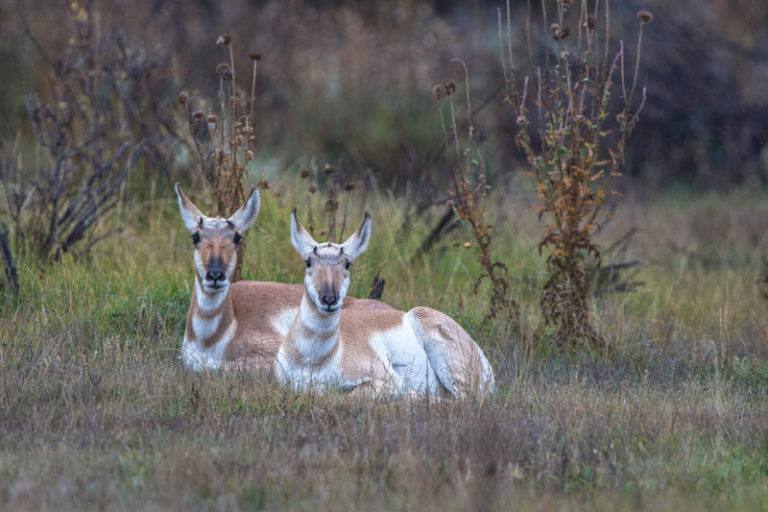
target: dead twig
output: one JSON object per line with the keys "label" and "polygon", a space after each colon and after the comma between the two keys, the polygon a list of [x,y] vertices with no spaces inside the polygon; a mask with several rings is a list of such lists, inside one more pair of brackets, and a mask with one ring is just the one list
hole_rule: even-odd
{"label": "dead twig", "polygon": [[6,278],[13,292],[19,292],[18,274],[13,259],[8,240],[8,229],[5,223],[3,221],[0,225],[0,254],[3,258]]}

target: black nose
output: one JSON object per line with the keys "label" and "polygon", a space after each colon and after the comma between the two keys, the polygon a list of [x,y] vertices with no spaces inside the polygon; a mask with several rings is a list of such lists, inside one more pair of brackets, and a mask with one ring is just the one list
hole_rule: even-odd
{"label": "black nose", "polygon": [[215,285],[217,281],[224,281],[226,277],[224,272],[220,270],[211,270],[206,273],[206,280],[213,281]]}
{"label": "black nose", "polygon": [[338,300],[336,295],[323,295],[321,300],[325,305],[330,306],[334,305],[336,304]]}

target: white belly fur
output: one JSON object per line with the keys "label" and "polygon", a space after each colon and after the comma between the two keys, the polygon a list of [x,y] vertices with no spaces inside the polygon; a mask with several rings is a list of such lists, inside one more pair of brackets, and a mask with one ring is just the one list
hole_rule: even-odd
{"label": "white belly fur", "polygon": [[370,340],[371,346],[385,363],[399,379],[398,388],[400,392],[414,391],[433,394],[437,393],[439,386],[435,373],[428,361],[427,355],[415,333],[408,318],[404,315],[402,324],[392,329],[373,334]]}

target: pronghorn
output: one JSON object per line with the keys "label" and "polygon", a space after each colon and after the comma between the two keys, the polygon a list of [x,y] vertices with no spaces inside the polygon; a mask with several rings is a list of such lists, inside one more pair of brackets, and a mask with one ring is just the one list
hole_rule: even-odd
{"label": "pronghorn", "polygon": [[280,347],[275,364],[275,373],[281,383],[290,385],[297,390],[334,387],[348,391],[394,394],[430,394],[438,396],[461,396],[468,391],[491,392],[495,386],[492,368],[480,348],[457,322],[443,313],[427,307],[417,307],[407,312],[392,310],[374,310],[366,311],[341,309],[350,282],[349,269],[354,260],[366,250],[371,236],[371,219],[368,213],[359,229],[341,245],[331,243],[317,244],[299,223],[294,209],[291,218],[291,242],[306,264],[303,294],[297,315]]}
{"label": "pronghorn", "polygon": [[[259,193],[253,186],[244,205],[227,219],[207,217],[187,198],[176,183],[175,188],[181,215],[194,243],[195,281],[187,317],[181,358],[186,366],[195,370],[226,368],[239,368],[272,370],[276,353],[294,318],[303,292],[303,286],[269,282],[240,281],[230,284],[229,280],[236,264],[236,249],[247,229],[256,219],[259,209]],[[347,306],[351,308],[390,308],[379,301],[353,298]]]}

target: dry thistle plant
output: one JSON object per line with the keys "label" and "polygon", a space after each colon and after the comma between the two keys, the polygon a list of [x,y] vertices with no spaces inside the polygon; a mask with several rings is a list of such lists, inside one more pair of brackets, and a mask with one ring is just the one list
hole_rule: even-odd
{"label": "dry thistle plant", "polygon": [[[303,169],[298,173],[301,180],[308,179],[306,202],[307,208],[307,229],[313,237],[325,238],[330,241],[337,241],[342,240],[347,226],[347,217],[349,205],[351,198],[349,193],[356,188],[355,184],[348,182],[336,182],[336,168],[328,163],[320,170],[313,170]],[[340,206],[340,198],[346,196],[341,214],[341,226],[338,226]],[[324,198],[318,182],[326,182]]]}
{"label": "dry thistle plant", "polygon": [[[224,32],[218,38],[215,44],[228,50],[229,63],[220,63],[216,68],[219,83],[217,113],[206,113],[199,110],[191,112],[190,101],[185,92],[178,95],[178,101],[184,109],[199,162],[201,175],[211,192],[211,215],[227,217],[236,211],[245,200],[244,189],[247,166],[254,156],[255,148],[255,139],[253,127],[254,116],[255,88],[259,61],[263,56],[254,50],[249,54],[252,64],[250,95],[237,87],[232,39],[229,33]],[[237,265],[232,277],[233,281],[240,280],[245,244],[239,244],[237,250]],[[268,182],[262,177],[257,184],[261,188],[269,188]]]}
{"label": "dry thistle plant", "polygon": [[[299,177],[302,181],[308,179],[309,183],[306,187],[306,215],[307,221],[306,228],[312,236],[338,242],[344,239],[348,216],[349,205],[352,199],[350,193],[357,188],[357,184],[350,182],[336,182],[337,177],[336,168],[327,163],[321,170],[300,169]],[[368,298],[381,300],[386,280],[377,274],[372,281]],[[327,182],[325,194],[320,193],[320,187],[317,182]],[[341,209],[341,224],[337,232],[338,216]],[[321,175],[326,177],[321,179]]]}
{"label": "dry thistle plant", "polygon": [[[460,223],[466,227],[473,239],[456,245],[465,248],[476,248],[478,260],[484,270],[477,278],[474,285],[475,294],[483,281],[487,279],[491,286],[489,301],[489,309],[484,321],[494,318],[500,313],[507,312],[515,326],[519,325],[519,306],[510,296],[506,264],[492,258],[490,248],[493,238],[494,225],[488,224],[486,217],[486,203],[488,187],[486,180],[486,168],[484,158],[475,138],[471,115],[472,111],[469,90],[468,70],[466,64],[459,59],[453,59],[463,66],[465,75],[467,123],[468,129],[465,140],[459,136],[456,119],[454,100],[456,85],[451,82],[435,85],[432,90],[433,95],[440,103],[441,124],[446,138],[446,147],[450,147],[449,138],[453,138],[456,155],[456,159],[452,166],[452,182],[453,190],[448,192],[452,198],[449,203]],[[447,102],[450,107],[450,135],[446,126],[442,105]]]}
{"label": "dry thistle plant", "polygon": [[[507,88],[506,100],[514,109],[519,130],[515,141],[525,154],[531,168],[529,175],[536,179],[539,216],[549,217],[538,250],[548,249],[547,265],[549,276],[542,289],[541,308],[546,322],[554,327],[554,339],[561,348],[579,344],[605,352],[609,346],[591,325],[588,298],[590,287],[588,259],[593,256],[599,265],[601,253],[591,237],[597,227],[611,216],[605,208],[607,199],[614,194],[612,184],[624,162],[624,149],[645,103],[645,88],[638,94],[638,73],[643,26],[653,19],[648,11],[638,11],[639,28],[634,69],[629,87],[625,71],[623,42],[619,42],[617,53],[611,54],[609,3],[605,1],[603,14],[600,10],[600,2],[556,0],[553,23],[549,24],[546,2],[541,3],[543,31],[549,31],[556,42],[556,56],[547,51],[543,65],[534,66],[534,56],[530,41],[530,1],[526,27],[530,76],[525,77],[520,90],[511,50],[510,7],[507,1],[506,36],[499,10],[499,42],[502,66]],[[531,102],[534,106],[534,120],[528,117]],[[605,20],[598,30],[598,19]]]}

